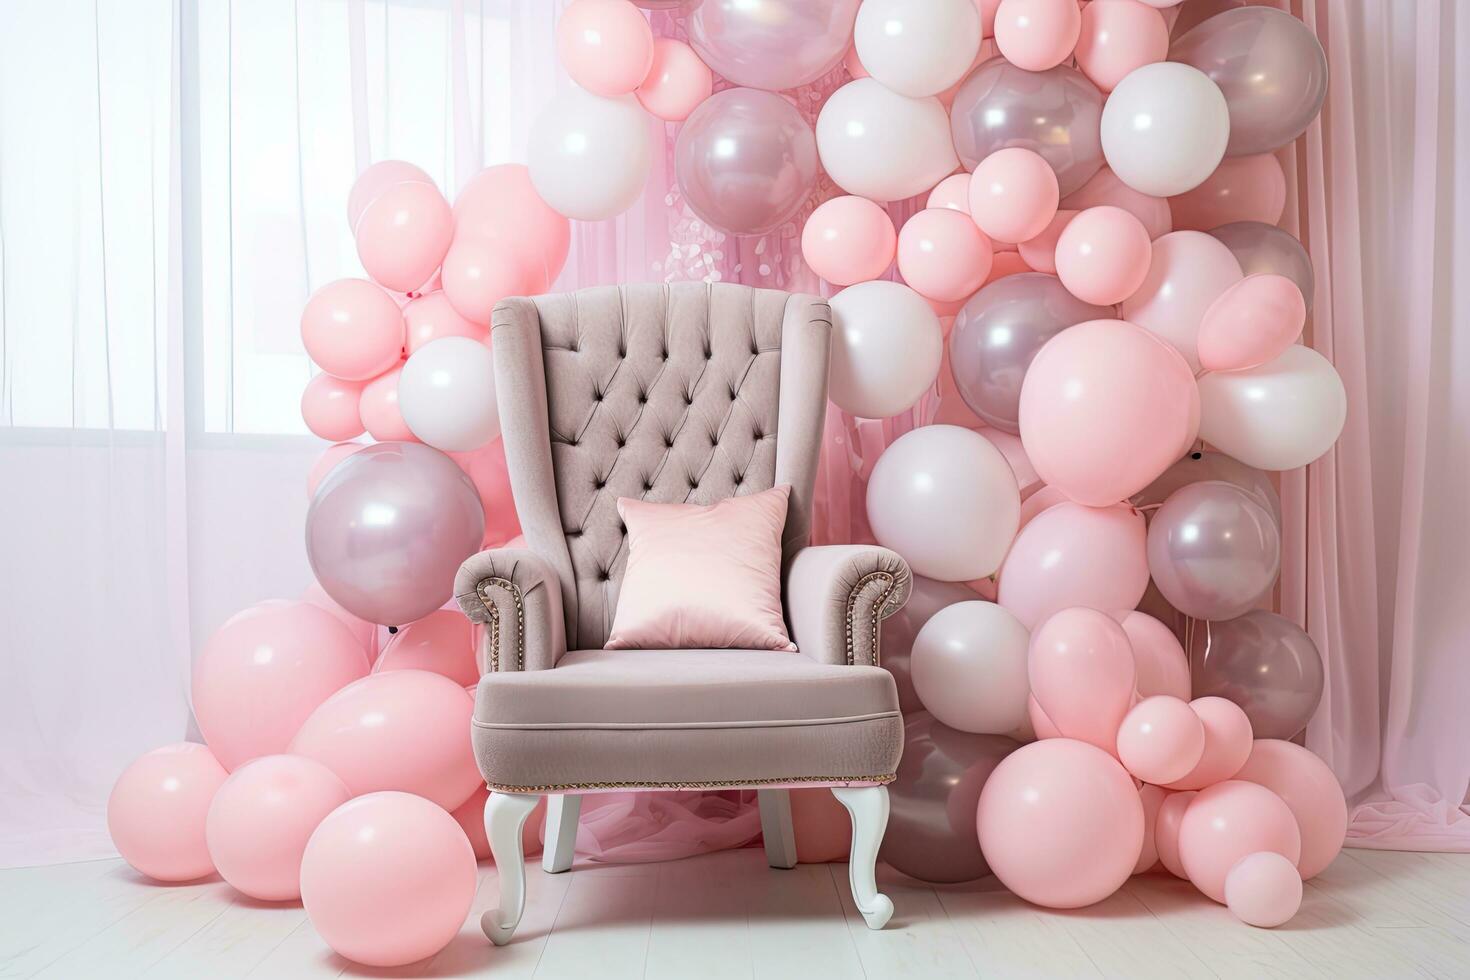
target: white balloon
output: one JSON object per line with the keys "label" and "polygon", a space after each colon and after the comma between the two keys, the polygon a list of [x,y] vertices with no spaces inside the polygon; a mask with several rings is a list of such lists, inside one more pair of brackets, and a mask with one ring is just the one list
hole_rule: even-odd
{"label": "white balloon", "polygon": [[900,200],[928,191],[958,167],[947,113],[936,97],[911,98],[892,91],[873,78],[862,78],[842,86],[827,99],[817,119],[816,136],[821,163],[835,183],[846,192],[881,202]]}
{"label": "white balloon", "polygon": [[1258,367],[1240,371],[1207,373],[1198,379],[1201,404],[1200,437],[1215,448],[1249,466],[1265,470],[1287,470],[1306,465],[1327,453],[1340,434],[1346,418],[1347,400],[1344,384],[1332,364],[1316,350],[1295,344],[1272,361]]}
{"label": "white balloon", "polygon": [[981,43],[981,23],[974,0],[863,0],[855,21],[854,42],[859,60],[872,77],[888,88],[907,97],[935,96],[961,80],[974,62]]}
{"label": "white balloon", "polygon": [[1107,98],[1101,118],[1101,142],[1107,164],[1126,185],[1144,194],[1163,197],[1181,194],[1199,185],[1212,174],[1224,156],[1229,137],[1229,113],[1223,93],[1209,77],[1191,66],[1168,61],[1145,65],[1126,75]]}
{"label": "white balloon", "polygon": [[1007,734],[1024,726],[1030,690],[1028,672],[1029,631],[1010,612],[991,602],[977,600],[955,603],[936,612],[919,631],[913,643],[910,668],[915,691],[926,709],[944,726],[975,734]]}
{"label": "white balloon", "polygon": [[629,208],[643,191],[651,166],[650,118],[632,94],[606,99],[572,86],[556,95],[541,111],[530,130],[528,148],[528,172],[537,191],[553,209],[570,218],[591,221],[613,217]]}
{"label": "white balloon", "polygon": [[846,287],[830,299],[834,325],[829,376],[829,398],[847,413],[866,418],[888,418],[913,406],[937,379],[944,348],[942,327],[933,309],[918,293],[905,285],[884,280],[875,280]]}
{"label": "white balloon", "polygon": [[426,344],[411,355],[401,370],[398,389],[399,408],[410,431],[425,444],[444,451],[461,452],[477,449],[495,438],[500,430],[491,350],[482,342],[468,337],[444,337]]}
{"label": "white balloon", "polygon": [[1243,278],[1239,263],[1226,245],[1205,232],[1186,230],[1167,233],[1153,240],[1149,270],[1139,288],[1120,305],[1120,318],[1144,328],[1169,343],[1186,359],[1192,372],[1199,372],[1198,333],[1205,312],[1216,299]]}
{"label": "white balloon", "polygon": [[899,553],[917,574],[942,581],[968,581],[989,576],[998,569],[1018,529],[1020,501],[1014,475],[1001,452],[980,434],[958,426],[929,424],[904,434],[887,447],[875,465],[867,488],[866,505],[869,524],[878,543]]}

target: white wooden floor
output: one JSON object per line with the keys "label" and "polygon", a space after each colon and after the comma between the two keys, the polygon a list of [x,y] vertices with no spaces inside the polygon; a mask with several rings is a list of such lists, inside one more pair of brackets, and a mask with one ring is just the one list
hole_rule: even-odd
{"label": "white wooden floor", "polygon": [[1308,886],[1301,914],[1275,931],[1252,930],[1175,878],[1157,875],[1134,877],[1122,892],[1096,907],[1072,913],[1047,912],[1025,905],[990,879],[968,885],[929,887],[887,872],[880,876],[897,909],[892,925],[881,934],[867,931],[849,899],[845,865],[804,865],[787,872],[766,869],[761,850],[747,848],[663,865],[583,866],[558,877],[531,870],[530,906],[514,943],[495,950],[478,933],[479,912],[494,903],[495,869],[486,864],[473,913],[457,939],[435,958],[399,971],[367,971],[334,955],[319,939],[300,908],[246,900],[218,880],[169,887],[148,884],[118,860],[0,872],[0,977],[85,977],[270,978],[361,976],[616,978],[831,977],[1366,977],[1470,977],[1470,856],[1349,850]]}

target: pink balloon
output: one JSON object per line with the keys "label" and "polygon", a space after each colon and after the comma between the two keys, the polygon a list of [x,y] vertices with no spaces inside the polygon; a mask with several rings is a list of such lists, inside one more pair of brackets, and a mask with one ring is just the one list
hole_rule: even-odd
{"label": "pink balloon", "polygon": [[1133,871],[1134,875],[1145,873],[1159,864],[1156,836],[1158,813],[1169,792],[1157,786],[1145,784],[1138,789],[1140,800],[1144,810],[1145,830],[1143,846]]}
{"label": "pink balloon", "polygon": [[971,176],[968,172],[961,172],[947,177],[934,187],[926,200],[925,208],[943,208],[962,212],[968,216],[969,212],[969,188]]}
{"label": "pink balloon", "polygon": [[973,0],[981,18],[982,38],[992,38],[994,34],[994,29],[997,11],[1002,0]]}
{"label": "pink balloon", "polygon": [[1205,181],[1190,191],[1169,199],[1174,228],[1208,231],[1223,225],[1243,221],[1254,221],[1274,226],[1280,219],[1286,203],[1286,179],[1280,163],[1273,154],[1265,153],[1251,156],[1227,157]]}
{"label": "pink balloon", "polygon": [[1078,213],[1071,210],[1059,209],[1047,226],[1039,235],[1017,245],[1017,252],[1033,270],[1050,274],[1056,274],[1056,252],[1061,235]]}
{"label": "pink balloon", "polygon": [[1019,493],[1023,495],[1041,483],[1034,467],[1031,463],[1019,437],[999,429],[988,427],[974,430],[994,445],[1001,452],[1015,477]]}
{"label": "pink balloon", "polygon": [[1034,271],[1016,251],[998,251],[994,255],[990,274],[987,278],[985,285],[998,279],[1013,275]]}
{"label": "pink balloon", "polygon": [[843,65],[853,80],[870,77],[870,74],[863,65],[857,52],[854,44],[850,43],[843,59]]}
{"label": "pink balloon", "polygon": [[1190,366],[1170,347],[1134,324],[1119,320],[1093,320],[1069,327],[1046,343],[1030,364],[1022,385],[1019,407],[1020,436],[1041,479],[1084,505],[1102,506],[1123,500],[1147,486],[1178,458],[1199,412],[1199,395]]}
{"label": "pink balloon", "polygon": [[1057,175],[1038,153],[1019,147],[1008,147],[995,152],[981,160],[972,173],[970,184],[970,212],[976,224],[990,237],[1003,242],[1018,243],[1032,239],[1043,232],[1056,214],[1059,198]]}
{"label": "pink balloon", "polygon": [[392,367],[401,356],[404,340],[404,325],[400,308],[384,290],[373,283],[358,279],[341,279],[328,284],[315,292],[305,306],[301,321],[302,338],[308,355],[326,373],[347,381],[365,381]]}
{"label": "pink balloon", "polygon": [[1135,660],[1137,693],[1142,698],[1166,695],[1186,701],[1191,698],[1191,685],[1188,661],[1180,642],[1165,624],[1144,612],[1130,611],[1119,622],[1129,638]]}
{"label": "pink balloon", "polygon": [[1255,367],[1273,360],[1294,343],[1304,328],[1307,310],[1304,297],[1294,281],[1282,275],[1261,274],[1248,276],[1227,289],[1206,311],[1201,322],[1197,342],[1201,367],[1208,371],[1233,371]]}
{"label": "pink balloon", "polygon": [[312,835],[304,853],[301,870],[301,897],[311,924],[331,948],[349,960],[373,967],[395,967],[422,960],[442,949],[460,932],[477,888],[477,871],[473,849],[453,817],[430,801],[403,792],[379,792],[353,799],[328,815]]}
{"label": "pink balloon", "polygon": [[1262,785],[1282,798],[1294,815],[1301,835],[1302,847],[1297,867],[1303,879],[1310,879],[1325,870],[1341,851],[1348,821],[1347,808],[1342,787],[1327,764],[1304,747],[1283,740],[1261,739],[1255,741],[1249,757],[1234,778]]}
{"label": "pink balloon", "polygon": [[525,291],[532,295],[544,293],[557,278],[566,262],[570,247],[570,221],[550,207],[535,189],[525,164],[503,164],[480,171],[460,192],[454,206],[457,236],[500,242],[521,260],[527,277]]}
{"label": "pink balloon", "polygon": [[363,434],[365,429],[360,413],[360,399],[366,383],[345,381],[325,373],[319,373],[310,380],[302,395],[301,412],[308,429],[316,436],[335,442],[351,440]]}
{"label": "pink balloon", "polygon": [[447,453],[473,482],[481,501],[485,517],[484,547],[501,547],[521,533],[510,486],[503,442],[497,439],[480,448],[467,452]]}
{"label": "pink balloon", "polygon": [[1112,617],[1093,609],[1073,607],[1054,614],[1032,632],[1028,662],[1031,691],[1038,705],[1064,737],[1085,741],[1111,754],[1115,752],[1119,728],[1129,710],[1134,694],[1134,666],[1126,635]]}
{"label": "pink balloon", "polygon": [[449,204],[434,185],[420,182],[404,182],[385,189],[364,210],[355,228],[358,254],[364,268],[373,279],[386,288],[400,292],[415,291],[428,282],[444,258],[454,234],[454,220]]}
{"label": "pink balloon", "polygon": [[285,901],[299,899],[302,856],[311,834],[326,816],[352,797],[344,783],[326,767],[310,759],[282,754],[257,758],[239,768],[222,784],[209,808],[206,829],[209,852],[221,876],[234,888],[252,898],[267,901]]}
{"label": "pink balloon", "polygon": [[429,174],[414,164],[399,160],[383,160],[369,166],[357,178],[350,191],[348,199],[348,229],[355,229],[361,216],[369,204],[387,188],[404,182],[417,182],[433,185],[434,181]]}
{"label": "pink balloon", "polygon": [[1155,822],[1155,847],[1161,864],[1168,872],[1176,877],[1187,879],[1178,852],[1179,829],[1189,805],[1197,794],[1194,790],[1181,792],[1169,792],[1161,804]]}
{"label": "pink balloon", "polygon": [[485,324],[473,322],[459,314],[441,289],[410,300],[403,308],[403,315],[406,327],[405,351],[409,356],[431,341],[445,337],[460,336],[484,342],[489,341],[489,331]]}
{"label": "pink balloon", "polygon": [[662,37],[654,40],[652,64],[646,76],[638,86],[635,93],[638,100],[649,113],[665,121],[678,122],[687,118],[692,111],[712,93],[713,73],[688,44],[671,38]]}
{"label": "pink balloon", "polygon": [[965,300],[978,289],[988,276],[992,259],[992,249],[988,239],[967,213],[940,208],[922,210],[906,221],[898,235],[897,254],[898,270],[908,285],[927,298],[943,301]]}
{"label": "pink balloon", "polygon": [[290,752],[318,760],[338,775],[355,795],[383,790],[400,790],[422,796],[451,811],[461,805],[481,782],[468,735],[474,702],[462,686],[444,676],[422,670],[392,670],[368,676],[343,688],[320,705],[301,726],[290,746]]}
{"label": "pink balloon", "polygon": [[1057,66],[1071,55],[1078,42],[1083,21],[1076,0],[1001,0],[995,12],[993,29],[995,42],[1000,52],[1009,62],[1025,70],[1039,72]]}
{"label": "pink balloon", "polygon": [[367,655],[344,622],[317,606],[301,601],[270,600],[250,607],[230,618],[209,639],[194,664],[192,683],[193,710],[201,732],[222,766],[231,771],[253,757],[282,753],[308,716],[330,695],[368,672]]}
{"label": "pink balloon", "polygon": [[567,6],[556,24],[556,46],[559,59],[573,80],[592,94],[611,98],[632,92],[648,76],[655,57],[654,41],[649,23],[643,14],[628,0],[582,0]]}
{"label": "pink balloon", "polygon": [[1253,783],[1237,780],[1227,780],[1201,790],[1188,806],[1180,825],[1178,841],[1179,857],[1188,878],[1207,896],[1219,903],[1225,902],[1224,886],[1227,874],[1242,857],[1261,851],[1272,851],[1283,855],[1294,864],[1300,858],[1301,840],[1295,819],[1284,801],[1270,790]]}
{"label": "pink balloon", "polygon": [[1188,775],[1199,762],[1204,752],[1205,736],[1203,724],[1186,701],[1167,695],[1159,695],[1142,700],[1129,710],[1117,732],[1117,750],[1119,759],[1133,776],[1147,783],[1163,785]]}
{"label": "pink balloon", "polygon": [[1205,312],[1218,297],[1243,277],[1239,264],[1228,248],[1211,236],[1199,231],[1175,231],[1153,241],[1149,271],[1140,287],[1121,304],[1121,317],[1163,339],[1183,355],[1192,373],[1198,371],[1197,334]]}
{"label": "pink balloon", "polygon": [[400,441],[415,442],[419,441],[405,423],[398,405],[398,381],[402,368],[401,364],[367,384],[362,390],[359,403],[359,412],[362,423],[373,438],[379,441]]}
{"label": "pink balloon", "polygon": [[1034,695],[1028,695],[1027,706],[1028,720],[1036,739],[1062,738],[1062,733],[1046,714],[1037,702]]}
{"label": "pink balloon", "polygon": [[801,244],[803,258],[813,272],[833,285],[843,286],[879,278],[895,259],[897,238],[891,219],[881,206],[865,198],[845,194],[826,201],[813,211],[803,228]]}
{"label": "pink balloon", "polygon": [[308,499],[314,498],[317,488],[322,480],[337,464],[357,450],[363,448],[363,444],[355,442],[338,442],[322,451],[308,473],[307,485]]}
{"label": "pink balloon", "polygon": [[1151,241],[1172,231],[1172,218],[1168,199],[1147,195],[1124,184],[1108,167],[1104,166],[1080,188],[1062,201],[1060,206],[1079,211],[1101,206],[1117,207],[1132,213],[1144,226]]}
{"label": "pink balloon", "polygon": [[1062,609],[1077,605],[1111,612],[1135,607],[1147,587],[1146,530],[1142,516],[1123,504],[1099,509],[1068,501],[1049,507],[1033,518],[1017,536],[1000,570],[999,602],[1031,630]]}
{"label": "pink balloon", "polygon": [[[349,612],[328,595],[318,582],[313,581],[302,595],[301,600],[329,612],[347,627],[370,661],[377,653],[377,637],[378,625],[362,619]],[[347,444],[359,449],[364,447],[358,444]]]}
{"label": "pink balloon", "polygon": [[[484,809],[489,797],[488,786],[481,785],[469,799],[451,814],[460,825],[472,847],[477,861],[484,861],[492,857],[484,822]],[[541,834],[545,813],[546,797],[541,797],[523,826],[522,839],[523,854],[528,858],[540,853],[542,849]]]}
{"label": "pink balloon", "polygon": [[1198,790],[1235,777],[1247,760],[1251,751],[1252,737],[1250,722],[1243,710],[1227,699],[1218,697],[1201,697],[1189,703],[1203,724],[1205,733],[1205,748],[1199,762],[1186,776],[1167,784],[1167,788],[1178,790]]}
{"label": "pink balloon", "polygon": [[443,675],[462,687],[475,686],[481,678],[471,638],[470,622],[457,608],[439,610],[402,628],[389,642],[373,668],[372,673],[406,669],[424,670]]}
{"label": "pink balloon", "polygon": [[1169,32],[1163,17],[1157,10],[1135,0],[1112,0],[1104,3],[1089,3],[1082,8],[1080,30],[1075,50],[1078,68],[1104,93],[1110,92],[1127,74],[1145,65],[1166,60],[1169,46]]}
{"label": "pink balloon", "polygon": [[508,296],[525,295],[531,292],[528,272],[514,251],[501,242],[465,237],[455,240],[444,260],[442,272],[444,294],[454,309],[463,317],[477,324],[489,324],[495,305]]}
{"label": "pink balloon", "polygon": [[1027,901],[1050,908],[1077,908],[1093,904],[1111,895],[1128,879],[1141,853],[1144,834],[1144,809],[1132,780],[1114,758],[1092,745],[1066,738],[1053,738],[1025,745],[1002,760],[984,784],[977,811],[978,836],[986,862],[1005,886]]}
{"label": "pink balloon", "polygon": [[1062,283],[1073,295],[1086,302],[1102,305],[1116,305],[1131,296],[1144,281],[1150,266],[1152,245],[1145,225],[1131,212],[1115,206],[1102,205],[1079,212],[1062,230],[1055,244],[1055,271]]}
{"label": "pink balloon", "polygon": [[205,821],[211,800],[228,775],[209,748],[196,743],[180,743],[152,750],[134,761],[120,776],[109,797],[106,814],[108,831],[120,855],[137,871],[159,881],[190,881],[210,874],[214,871],[205,836]]}
{"label": "pink balloon", "polygon": [[1069,502],[1069,498],[1054,488],[1042,485],[1022,501],[1020,513],[1020,526],[1018,530],[1025,527],[1037,516],[1046,510],[1055,505]]}
{"label": "pink balloon", "polygon": [[1300,908],[1303,894],[1303,880],[1291,862],[1280,854],[1270,851],[1261,851],[1242,857],[1227,874],[1224,887],[1225,902],[1232,913],[1246,924],[1264,928],[1274,928],[1290,920]]}

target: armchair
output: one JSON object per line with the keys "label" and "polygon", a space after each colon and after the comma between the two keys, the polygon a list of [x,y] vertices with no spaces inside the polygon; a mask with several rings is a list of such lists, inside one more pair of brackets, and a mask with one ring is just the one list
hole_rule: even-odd
{"label": "armchair", "polygon": [[[494,944],[509,942],[524,909],[525,886],[521,828],[540,796],[548,796],[545,871],[570,868],[581,794],[613,790],[750,788],[758,790],[768,864],[789,869],[796,861],[787,790],[800,786],[829,786],[852,815],[851,884],[857,906],[872,929],[887,924],[893,904],[877,891],[874,868],[888,813],[887,790],[901,755],[903,730],[894,681],[878,664],[880,623],[904,604],[910,588],[910,570],[897,554],[876,546],[807,546],[826,395],[831,311],[821,298],[728,284],[681,283],[607,287],[501,302],[492,316],[497,393],[511,488],[528,547],[482,552],[464,562],[454,590],[464,614],[484,627],[472,738],[478,763],[492,793],[484,817],[500,878],[500,907],[485,913],[481,925]],[[796,652],[750,650],[604,650],[628,554],[616,498],[705,504],[779,484],[792,486],[783,542],[783,603]]]}

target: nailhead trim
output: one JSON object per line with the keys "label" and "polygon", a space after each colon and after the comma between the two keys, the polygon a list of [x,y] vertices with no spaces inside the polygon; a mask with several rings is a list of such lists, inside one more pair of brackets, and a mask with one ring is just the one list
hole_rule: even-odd
{"label": "nailhead trim", "polygon": [[874,665],[879,665],[879,627],[890,596],[896,586],[896,578],[892,573],[884,571],[874,571],[860,578],[850,592],[847,602],[845,640],[846,664],[855,665],[855,620],[857,603],[862,592],[870,583],[877,581],[885,583],[883,591],[881,591],[873,605],[870,635]]}
{"label": "nailhead trim", "polygon": [[652,789],[685,790],[731,788],[799,783],[865,783],[886,784],[895,780],[896,774],[855,776],[805,776],[762,779],[745,779],[698,781],[620,781],[550,784],[526,786],[487,783],[487,788],[497,792],[534,794],[596,789]]}
{"label": "nailhead trim", "polygon": [[491,589],[501,589],[511,596],[516,611],[516,670],[524,672],[524,609],[523,596],[520,588],[508,579],[491,576],[477,583],[476,590],[486,610],[490,629],[491,672],[500,672],[500,649],[501,627],[499,610],[489,595]]}

